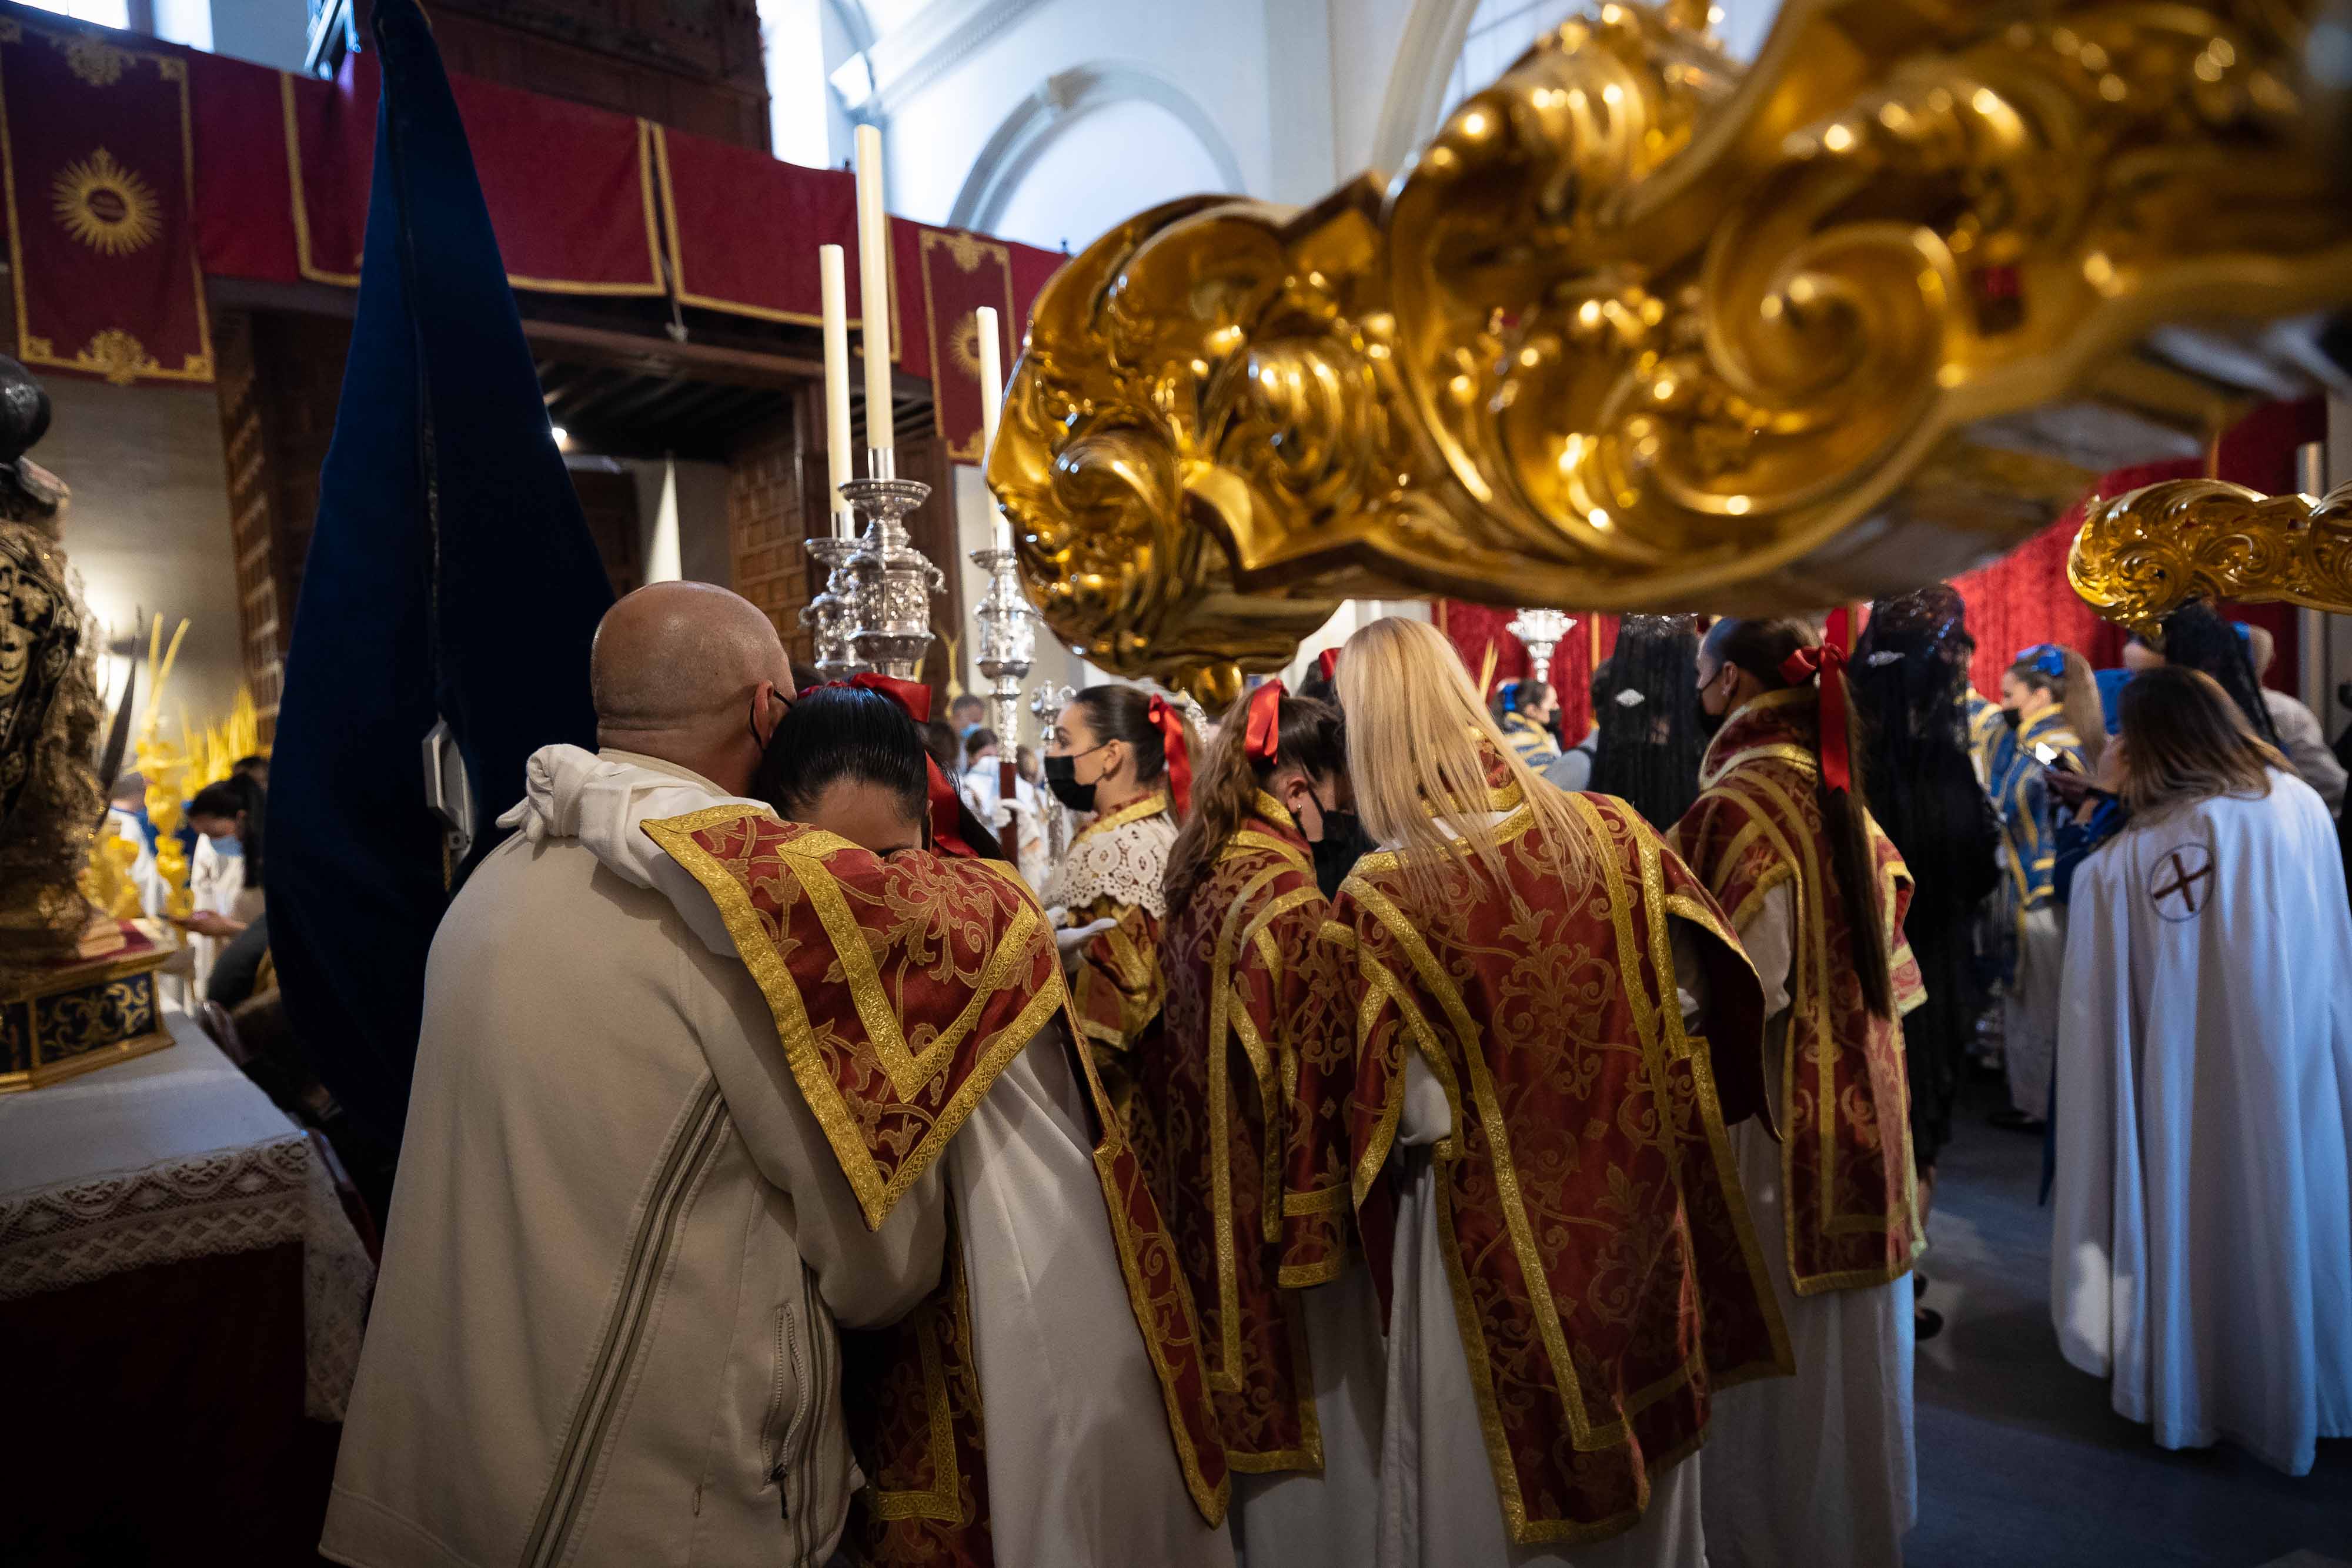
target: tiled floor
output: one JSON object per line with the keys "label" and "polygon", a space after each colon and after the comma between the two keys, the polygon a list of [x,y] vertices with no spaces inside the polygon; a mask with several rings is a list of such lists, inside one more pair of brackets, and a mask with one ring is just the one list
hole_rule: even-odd
{"label": "tiled floor", "polygon": [[2035,1205],[2041,1157],[2037,1140],[1986,1127],[1982,1114],[1997,1102],[1988,1092],[1971,1090],[1943,1161],[1925,1269],[1931,1281],[1926,1301],[1947,1314],[1945,1333],[1919,1348],[1916,1378],[1920,1521],[1906,1544],[1908,1568],[2341,1568],[2331,1560],[2352,1559],[2352,1439],[2322,1444],[2313,1474],[2290,1479],[2232,1448],[2168,1454],[2109,1408],[2106,1384],[2074,1371],[2059,1355],[2048,1316],[2049,1214]]}

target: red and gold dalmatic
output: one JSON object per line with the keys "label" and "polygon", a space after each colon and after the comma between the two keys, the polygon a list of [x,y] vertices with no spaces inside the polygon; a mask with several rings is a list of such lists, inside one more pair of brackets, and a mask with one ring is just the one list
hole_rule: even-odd
{"label": "red and gold dalmatic", "polygon": [[[1800,1296],[1881,1284],[1908,1271],[1919,1236],[1903,1044],[1899,1022],[1870,1013],[1851,962],[1851,916],[1834,873],[1820,806],[1818,692],[1810,685],[1759,695],[1734,715],[1711,745],[1702,769],[1702,796],[1676,829],[1676,846],[1738,929],[1748,924],[1774,888],[1790,885],[1795,904],[1788,1024],[1779,1089],[1788,1256],[1793,1286]],[[1898,1016],[1925,1000],[1920,976],[1901,933],[1912,883],[1895,848],[1873,821],[1870,824]]]}
{"label": "red and gold dalmatic", "polygon": [[[1302,1271],[1284,1267],[1282,1186],[1289,1086],[1297,1084],[1309,1016],[1310,965],[1328,906],[1316,883],[1308,847],[1286,808],[1263,791],[1181,909],[1171,909],[1159,953],[1166,996],[1163,1023],[1136,1051],[1133,1120],[1152,1124],[1157,1136],[1139,1140],[1200,1312],[1209,1375],[1230,1465],[1243,1471],[1320,1470],[1322,1456],[1305,1333],[1290,1287],[1327,1280],[1344,1258],[1344,1232]],[[1312,1218],[1344,1226],[1346,1187],[1333,1188]]]}
{"label": "red and gold dalmatic", "polygon": [[1159,1028],[1165,993],[1158,950],[1166,910],[1163,876],[1178,828],[1166,792],[1157,792],[1103,815],[1078,834],[1042,893],[1047,905],[1062,909],[1065,926],[1076,927],[1108,919],[1114,924],[1087,940],[1068,960],[1072,1008],[1083,1032],[1105,1053],[1100,1067],[1123,1115],[1132,1094],[1132,1055]]}
{"label": "red and gold dalmatic", "polygon": [[[1366,855],[1340,890],[1325,938],[1339,946],[1359,1054],[1351,1109],[1358,1205],[1374,1194],[1399,1128],[1410,1051],[1444,1090],[1452,1130],[1433,1145],[1437,1214],[1458,1323],[1510,1538],[1518,1544],[1593,1542],[1631,1529],[1647,1506],[1654,1476],[1702,1442],[1712,1393],[1739,1380],[1790,1370],[1787,1342],[1744,1203],[1727,1127],[1760,1105],[1760,988],[1713,899],[1635,812],[1610,797],[1569,797],[1583,832],[1561,868],[1549,859],[1516,788],[1496,791],[1503,885],[1473,861],[1444,871],[1445,894],[1433,907],[1415,896],[1400,852]],[[1685,1032],[1673,950],[1672,918],[1696,926],[1712,1036]]]}
{"label": "red and gold dalmatic", "polygon": [[[1003,1070],[1069,999],[1049,926],[1037,902],[1008,863],[909,852],[880,858],[835,835],[730,805],[646,825],[646,831],[712,895],[737,949],[767,999],[785,1057],[870,1225],[877,1226],[943,1151]],[[960,1244],[951,1233],[942,1287],[894,1327],[844,1334],[845,1408],[866,1487],[856,1495],[845,1547],[866,1563],[980,1568],[992,1563],[982,1407]],[[1095,1162],[1131,1306],[1161,1388],[1172,1441],[1196,1507],[1212,1525],[1223,1520],[1229,1488],[1194,1305],[1139,1160],[1112,1113],[1084,1039],[1076,1053],[1098,1124]]]}

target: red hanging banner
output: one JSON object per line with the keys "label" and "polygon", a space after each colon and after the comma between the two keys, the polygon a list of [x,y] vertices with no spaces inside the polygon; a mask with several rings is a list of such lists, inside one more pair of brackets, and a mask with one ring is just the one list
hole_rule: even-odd
{"label": "red hanging banner", "polygon": [[102,37],[0,16],[0,147],[17,328],[16,356],[31,368],[91,375],[122,386],[143,381],[209,382],[214,375],[208,316],[192,218],[193,143],[186,63],[179,54],[120,47]]}
{"label": "red hanging banner", "polygon": [[[780,162],[766,153],[657,126],[651,131],[667,227],[667,246],[677,298],[684,305],[806,326],[822,323],[818,246],[840,244],[846,253],[846,307],[853,335],[862,332],[863,309],[857,258],[856,177],[845,171],[808,169]],[[894,361],[904,358],[904,337],[895,318],[891,333]],[[905,276],[893,246],[894,298],[904,293]]]}
{"label": "red hanging banner", "polygon": [[977,464],[983,456],[978,308],[992,307],[999,313],[1000,364],[1010,368],[1015,354],[1014,334],[1019,333],[1011,246],[963,231],[922,227],[919,231],[919,269],[936,427],[954,461]]}
{"label": "red hanging banner", "polygon": [[[605,297],[657,296],[665,292],[656,214],[654,145],[647,122],[493,83],[455,77],[451,82],[510,285],[520,289]],[[373,173],[379,77],[373,55],[352,56],[337,83],[283,75],[280,89],[299,270],[310,280],[356,287]]]}

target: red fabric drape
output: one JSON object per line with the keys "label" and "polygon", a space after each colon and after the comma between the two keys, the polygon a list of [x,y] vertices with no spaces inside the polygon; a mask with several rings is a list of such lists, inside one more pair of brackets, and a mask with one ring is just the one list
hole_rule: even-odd
{"label": "red fabric drape", "polygon": [[[1439,600],[1434,606],[1434,622],[1454,645],[1475,681],[1482,669],[1489,643],[1496,648],[1495,683],[1525,677],[1530,672],[1527,650],[1506,628],[1519,612],[1454,600]],[[1576,623],[1551,658],[1549,682],[1557,690],[1562,712],[1561,732],[1572,745],[1588,731],[1593,719],[1589,695],[1593,666],[1594,628],[1598,625],[1600,657],[1604,662],[1614,649],[1618,616],[1572,612]]]}
{"label": "red fabric drape", "polygon": [[[2126,635],[2121,628],[2099,617],[2074,591],[2066,576],[2066,559],[2085,509],[2080,502],[2055,523],[1995,563],[1953,580],[1967,604],[1969,627],[1978,644],[1972,676],[1979,692],[1998,696],[2000,677],[2021,650],[2044,641],[2075,648],[2097,669],[2118,665]],[[2111,497],[2159,480],[2200,476],[2203,465],[2194,459],[2176,459],[2120,469],[2103,477],[2096,493]]]}

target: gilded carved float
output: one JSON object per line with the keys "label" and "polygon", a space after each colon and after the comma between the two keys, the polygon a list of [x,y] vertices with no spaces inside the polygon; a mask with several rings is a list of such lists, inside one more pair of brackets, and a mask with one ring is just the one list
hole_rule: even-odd
{"label": "gilded carved float", "polygon": [[2340,486],[2323,497],[2291,493],[2269,497],[2244,486],[2216,480],[2184,479],[2148,485],[2115,498],[2094,499],[2070,553],[2069,578],[2079,595],[2105,618],[2147,629],[2188,601],[2282,601],[2318,610],[2352,612],[2352,485]]}
{"label": "gilded carved float", "polygon": [[1905,589],[1969,568],[2047,524],[2086,488],[2092,471],[2021,433],[2020,414],[2057,402],[2208,435],[2250,399],[2148,346],[2153,330],[2185,322],[2260,353],[2256,327],[2352,300],[2352,168],[2321,150],[2340,145],[2342,30],[2320,38],[2309,0],[1998,4],[1969,0],[1789,0],[1752,68],[1727,59],[1707,33],[1703,5],[1608,5],[1541,43],[1492,87],[1466,100],[1392,185],[1366,174],[1303,212],[1211,196],[1146,211],[1087,247],[1040,297],[987,477],[1015,521],[1026,588],[1060,636],[1105,668],[1186,685],[1214,704],[1249,670],[1278,668],[1342,598],[1449,597],[1586,610],[1796,611]]}

